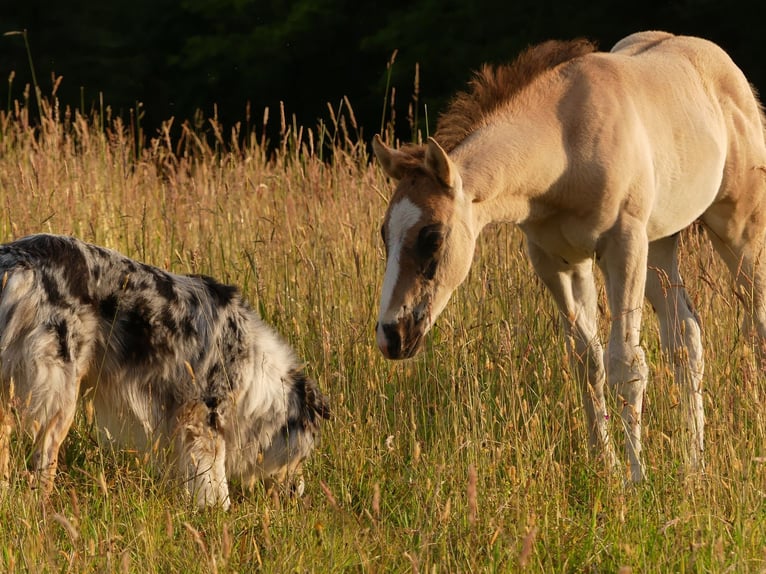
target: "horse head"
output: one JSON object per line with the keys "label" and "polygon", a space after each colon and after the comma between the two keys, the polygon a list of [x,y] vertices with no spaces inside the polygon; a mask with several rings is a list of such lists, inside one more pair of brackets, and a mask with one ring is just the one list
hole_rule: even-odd
{"label": "horse head", "polygon": [[374,152],[385,173],[398,183],[389,203],[381,230],[387,260],[381,296],[376,335],[377,344],[386,359],[402,359],[412,357],[420,351],[425,336],[447,303],[452,293],[465,278],[470,268],[476,243],[476,234],[472,220],[472,201],[464,192],[458,169],[441,146],[432,138],[423,146],[395,150],[386,146],[377,135],[373,142]]}

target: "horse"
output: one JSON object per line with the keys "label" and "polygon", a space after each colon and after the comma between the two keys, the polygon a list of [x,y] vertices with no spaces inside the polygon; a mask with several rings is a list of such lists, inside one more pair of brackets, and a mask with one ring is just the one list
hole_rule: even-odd
{"label": "horse", "polygon": [[[491,222],[511,222],[522,230],[529,262],[557,304],[580,388],[587,420],[589,450],[611,468],[620,469],[608,432],[605,385],[612,389],[625,433],[626,480],[638,483],[647,476],[641,454],[642,404],[648,380],[648,365],[640,337],[644,295],[659,317],[661,347],[672,363],[674,379],[681,389],[686,430],[684,461],[691,471],[704,472],[703,354],[700,321],[685,289],[678,265],[679,232],[698,221],[732,274],[745,310],[743,327],[763,360],[766,346],[766,272],[762,261],[766,228],[766,154],[764,110],[754,89],[724,49],[705,39],[646,30],[619,40],[609,52],[601,52],[589,40],[549,41],[525,49],[511,65],[485,66],[476,72],[466,91],[457,94],[439,118],[436,131],[424,144],[391,148],[377,135],[372,142],[374,153],[385,174],[397,182],[381,227],[386,259],[376,331],[376,344],[387,359],[403,359],[417,355],[429,330],[469,271],[479,234]],[[607,347],[599,339],[596,267],[602,272],[610,317]]]}

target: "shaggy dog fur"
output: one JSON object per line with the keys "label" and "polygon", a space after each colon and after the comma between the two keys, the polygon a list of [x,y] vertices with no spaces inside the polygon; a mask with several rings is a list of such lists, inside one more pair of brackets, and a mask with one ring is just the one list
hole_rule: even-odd
{"label": "shaggy dog fur", "polygon": [[0,479],[9,480],[9,439],[16,422],[31,435],[34,445],[31,460],[32,473],[46,493],[52,489],[60,446],[71,426],[79,398],[87,396],[93,403],[97,428],[119,444],[149,452],[163,452],[198,505],[229,505],[228,480],[235,480],[247,486],[257,479],[289,481],[302,492],[301,463],[313,449],[320,419],[329,417],[329,404],[313,380],[307,378],[291,348],[259,318],[236,289],[206,276],[179,276],[130,259],[114,251],[62,236],[36,235],[0,246],[0,368],[2,399],[0,406]]}

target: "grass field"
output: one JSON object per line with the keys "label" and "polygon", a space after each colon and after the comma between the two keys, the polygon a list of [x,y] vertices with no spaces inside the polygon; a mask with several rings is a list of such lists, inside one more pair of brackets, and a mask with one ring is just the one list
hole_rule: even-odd
{"label": "grass field", "polygon": [[[766,572],[766,381],[740,337],[741,312],[726,273],[697,229],[683,235],[683,274],[703,322],[706,359],[707,468],[704,476],[684,474],[678,438],[684,433],[676,387],[659,352],[656,324],[647,308],[644,336],[652,368],[644,415],[647,482],[628,488],[589,459],[577,381],[569,376],[555,309],[525,260],[521,234],[509,226],[491,227],[481,238],[473,270],[440,319],[422,356],[412,361],[386,363],[374,345],[374,327],[384,263],[379,227],[391,186],[345,127],[351,119],[309,130],[285,125],[277,152],[269,158],[259,135],[223,134],[209,123],[210,144],[188,126],[173,138],[168,129],[137,151],[133,126],[44,107],[42,123],[33,128],[24,105],[0,114],[0,241],[36,232],[72,234],[177,272],[205,273],[239,285],[263,316],[291,342],[331,400],[335,417],[324,426],[321,445],[306,467],[306,495],[300,500],[277,499],[262,491],[236,497],[230,511],[196,512],[162,473],[146,468],[143,455],[98,449],[83,416],[69,436],[54,494],[45,503],[18,472],[0,495],[0,572]],[[25,451],[14,443],[14,466],[23,469]],[[622,445],[622,434],[612,425],[615,440]]]}

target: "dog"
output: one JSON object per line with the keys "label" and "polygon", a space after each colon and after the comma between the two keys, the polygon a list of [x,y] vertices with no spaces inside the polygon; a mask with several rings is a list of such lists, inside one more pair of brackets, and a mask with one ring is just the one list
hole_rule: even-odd
{"label": "dog", "polygon": [[198,506],[230,506],[229,481],[251,487],[257,479],[291,485],[299,496],[303,491],[301,465],[314,448],[321,420],[331,417],[328,399],[305,373],[292,348],[259,317],[237,289],[204,275],[178,275],[131,259],[115,251],[65,236],[38,234],[0,246],[0,478],[7,483],[10,474],[9,437],[18,425],[33,439],[29,470],[34,483],[48,495],[53,487],[60,447],[72,424],[78,402],[85,398],[91,406],[98,434],[119,446],[161,453]]}

